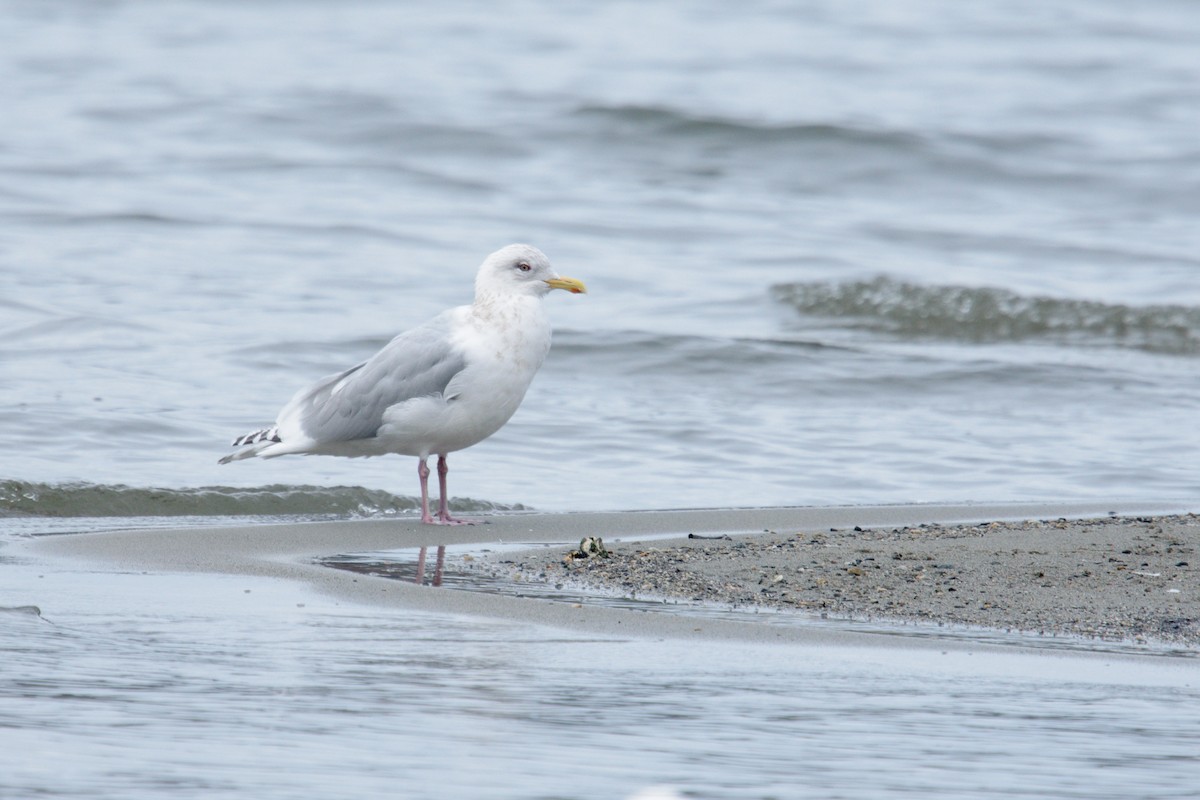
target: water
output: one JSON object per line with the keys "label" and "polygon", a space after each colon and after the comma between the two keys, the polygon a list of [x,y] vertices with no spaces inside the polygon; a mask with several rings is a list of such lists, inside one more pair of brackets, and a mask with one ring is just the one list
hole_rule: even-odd
{"label": "water", "polygon": [[[231,437],[262,425],[304,383],[365,358],[397,332],[468,298],[474,269],[486,253],[513,240],[537,244],[592,293],[548,298],[556,345],[519,413],[497,436],[451,459],[457,510],[545,510],[1119,498],[1172,505],[1196,498],[1200,399],[1200,58],[1200,8],[1181,2],[839,4],[823,2],[533,4],[327,2],[0,2],[0,544],[54,531],[413,513],[413,460],[284,459],[217,467]],[[111,575],[9,558],[0,549],[0,606],[41,605],[47,617],[0,612],[0,795],[85,797],[240,796],[620,797],[659,782],[695,797],[1169,797],[1195,792],[1195,668],[1085,660],[605,639],[574,631],[340,605],[297,588],[243,578]]]}
{"label": "water", "polygon": [[769,646],[707,638],[620,637],[516,623],[342,604],[298,585],[244,576],[127,574],[39,567],[10,570],[0,597],[44,597],[54,609],[0,611],[0,796],[90,798],[228,797],[233,798],[369,797],[624,798],[657,784],[693,798],[894,797],[1017,798],[1162,798],[1194,795],[1200,723],[1193,711],[1200,699],[1193,660],[985,653],[935,648]]}
{"label": "water", "polygon": [[468,298],[475,265],[509,240],[530,240],[593,289],[587,297],[549,297],[556,347],[516,419],[496,437],[453,459],[452,491],[464,500],[545,510],[1110,497],[1175,500],[1195,496],[1200,339],[1200,162],[1194,133],[1200,126],[1199,11],[1184,3],[1022,3],[977,10],[936,2],[850,9],[827,3],[538,5],[409,7],[380,3],[2,3],[0,95],[7,121],[0,143],[0,476],[44,490],[78,486],[105,515],[104,490],[349,486],[390,494],[363,512],[406,506],[417,488],[410,460],[291,459],[217,467],[231,437],[269,421],[297,387],[366,357],[395,333]]}

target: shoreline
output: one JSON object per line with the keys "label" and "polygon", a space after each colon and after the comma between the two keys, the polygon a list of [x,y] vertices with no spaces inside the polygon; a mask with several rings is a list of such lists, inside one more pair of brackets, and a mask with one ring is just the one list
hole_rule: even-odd
{"label": "shoreline", "polygon": [[[423,612],[460,614],[590,630],[598,634],[628,636],[714,637],[758,642],[980,649],[980,644],[886,636],[835,625],[765,625],[751,620],[697,619],[688,612],[655,614],[606,606],[428,586],[325,566],[321,561],[350,554],[411,557],[415,548],[462,544],[481,554],[473,568],[520,573],[525,581],[572,582],[610,592],[798,611],[837,619],[960,624],[1002,630],[1071,634],[1200,648],[1200,517],[1187,512],[1151,517],[1164,509],[1133,504],[1040,504],[843,507],[495,515],[481,525],[451,528],[422,525],[408,518],[219,527],[127,530],[34,537],[13,546],[31,559],[66,558],[107,580],[132,581],[140,574],[189,573],[266,577],[298,582],[322,593],[356,602]],[[602,536],[611,557],[562,561],[563,556],[586,537]],[[502,545],[501,551],[486,555],[489,545]]]}
{"label": "shoreline", "polygon": [[740,535],[695,536],[667,541],[605,543],[605,556],[528,551],[491,557],[480,567],[488,572],[580,590],[637,598],[800,612],[825,618],[886,623],[934,623],[1024,633],[1200,647],[1200,515],[1181,515],[1039,520],[950,525],[933,523],[897,527],[808,530]]}

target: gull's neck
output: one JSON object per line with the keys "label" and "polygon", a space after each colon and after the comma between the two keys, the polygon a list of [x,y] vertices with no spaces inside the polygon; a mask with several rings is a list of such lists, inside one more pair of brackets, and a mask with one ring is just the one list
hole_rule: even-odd
{"label": "gull's neck", "polygon": [[520,293],[502,292],[485,289],[479,289],[470,308],[473,315],[482,321],[500,324],[510,324],[516,319],[540,316],[544,312],[540,296]]}

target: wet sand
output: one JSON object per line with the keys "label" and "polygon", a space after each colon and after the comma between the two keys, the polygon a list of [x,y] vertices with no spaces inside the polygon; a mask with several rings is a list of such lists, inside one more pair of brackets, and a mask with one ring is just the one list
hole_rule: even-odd
{"label": "wet sand", "polygon": [[[270,577],[305,582],[320,591],[355,601],[427,611],[483,615],[625,635],[696,636],[835,644],[890,644],[885,637],[822,626],[780,626],[709,619],[700,625],[686,614],[649,614],[609,607],[441,589],[330,568],[321,561],[339,555],[449,544],[508,544],[502,553],[475,562],[495,571],[553,583],[571,583],[629,595],[787,609],[844,618],[955,623],[1002,629],[1200,645],[1199,558],[1200,519],[1194,515],[1138,516],[1163,510],[1120,506],[1121,518],[1108,518],[1103,504],[912,506],[499,515],[472,527],[442,528],[399,519],[188,529],[124,531],[40,537],[21,546],[27,557],[84,560],[86,569],[127,573],[199,572]],[[563,560],[573,544],[590,535],[604,538],[610,557]]]}
{"label": "wet sand", "polygon": [[1046,634],[1069,634],[1111,640],[1153,641],[1200,646],[1200,516],[1179,515],[947,525],[937,524],[874,528],[837,528],[772,531],[753,536],[703,537],[652,543],[605,544],[607,555],[531,552],[494,558],[489,569],[561,585],[638,597],[783,609],[857,620],[947,623]]}

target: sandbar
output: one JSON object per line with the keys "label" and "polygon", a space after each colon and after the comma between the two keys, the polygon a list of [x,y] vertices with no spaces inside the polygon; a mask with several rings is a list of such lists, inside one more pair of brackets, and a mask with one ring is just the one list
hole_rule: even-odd
{"label": "sandbar", "polygon": [[[1186,508],[1086,502],[1082,503],[877,506],[495,515],[484,524],[454,528],[425,526],[410,517],[288,524],[117,531],[42,536],[24,544],[30,557],[79,559],[107,572],[199,572],[270,577],[305,582],[318,590],[351,600],[431,612],[471,614],[592,630],[601,635],[704,636],[772,641],[879,645],[880,636],[827,626],[765,625],[744,620],[698,619],[685,613],[687,602],[716,602],[835,618],[933,622],[1200,647],[1198,585],[1200,520]],[[338,555],[469,543],[507,545],[502,555],[476,560],[481,569],[522,573],[522,578],[681,600],[681,613],[652,614],[585,603],[569,603],[431,587],[329,568],[323,561]],[[575,544],[587,536],[604,538],[609,558],[568,559]]]}
{"label": "sandbar", "polygon": [[889,527],[806,528],[741,535],[707,536],[604,546],[603,555],[570,548],[564,553],[527,552],[494,556],[485,566],[492,572],[625,596],[794,611],[824,618],[946,624],[1050,635],[1071,635],[1111,641],[1162,642],[1194,647],[1200,645],[1200,517],[1193,514],[1177,515],[1034,520],[951,525],[930,523]]}

